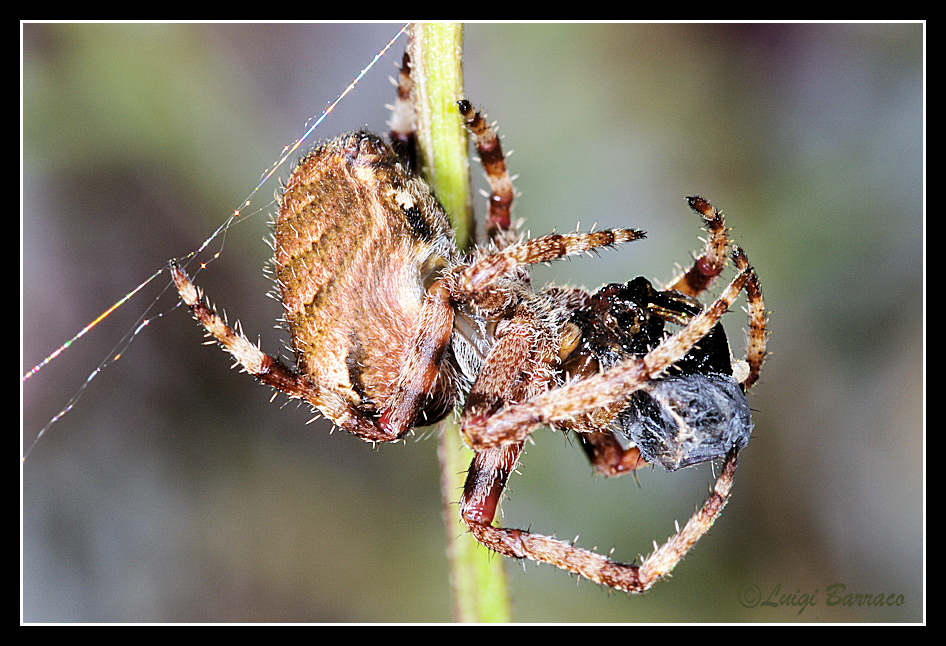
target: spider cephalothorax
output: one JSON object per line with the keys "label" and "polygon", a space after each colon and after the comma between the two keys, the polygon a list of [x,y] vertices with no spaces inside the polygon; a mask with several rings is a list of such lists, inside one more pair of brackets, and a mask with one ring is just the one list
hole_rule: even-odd
{"label": "spider cephalothorax", "polygon": [[[391,132],[394,149],[375,135],[356,131],[328,141],[301,159],[280,196],[274,236],[274,274],[295,356],[295,367],[263,353],[201,301],[199,290],[175,262],[170,265],[181,298],[205,328],[259,381],[306,401],[340,427],[370,442],[396,441],[414,427],[438,421],[461,403],[461,434],[475,452],[460,504],[460,514],[480,543],[507,556],[547,562],[616,589],[639,593],[668,572],[711,525],[728,499],[738,451],[747,443],[752,426],[743,392],[756,381],[765,354],[766,316],[757,277],[740,248],[731,251],[738,273],[715,301],[704,307],[696,299],[723,270],[730,246],[721,214],[700,197],[688,198],[710,232],[705,249],[688,271],[662,291],[643,279],[603,287],[592,294],[576,288],[548,287],[535,292],[527,274],[530,265],[640,239],[645,234],[632,227],[522,239],[510,213],[514,193],[497,135],[467,101],[458,101],[491,185],[486,230],[490,242],[467,256],[456,248],[446,215],[425,182],[412,174],[416,159],[409,62],[405,54]],[[651,462],[673,469],[723,456],[726,460],[711,496],[688,523],[640,565],[624,564],[549,537],[493,525],[497,504],[527,436],[540,424],[576,432],[597,471],[616,476]],[[744,288],[747,294],[750,326],[746,360],[735,374],[720,319]],[[615,431],[629,436],[630,445],[619,443]],[[679,329],[669,335],[668,322]]]}

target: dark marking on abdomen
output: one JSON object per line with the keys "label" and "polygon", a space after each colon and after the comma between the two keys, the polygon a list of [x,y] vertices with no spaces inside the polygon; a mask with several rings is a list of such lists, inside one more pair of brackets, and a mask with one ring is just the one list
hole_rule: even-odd
{"label": "dark marking on abdomen", "polygon": [[434,241],[434,232],[421,210],[416,206],[412,206],[403,210],[409,225],[416,236],[421,240],[429,243]]}

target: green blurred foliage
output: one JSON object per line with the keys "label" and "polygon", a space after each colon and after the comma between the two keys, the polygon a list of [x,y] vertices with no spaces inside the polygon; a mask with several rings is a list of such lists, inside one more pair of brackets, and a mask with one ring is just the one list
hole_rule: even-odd
{"label": "green blurred foliage", "polygon": [[[681,198],[701,192],[719,206],[758,271],[772,316],[771,358],[751,399],[757,425],[724,516],[673,574],[643,597],[613,594],[548,567],[508,563],[516,621],[779,621],[918,621],[923,607],[922,245],[923,241],[923,27],[915,24],[473,25],[466,30],[466,94],[498,121],[521,196],[514,210],[532,232],[632,224],[648,230],[648,239],[624,249],[536,270],[534,279],[595,286],[637,275],[666,280],[699,244],[697,222]],[[23,468],[23,619],[30,621],[449,621],[451,617],[434,440],[375,448],[309,420],[306,408],[269,403],[270,393],[235,371],[220,350],[200,346],[202,332],[165,292],[150,315],[162,314],[88,388],[76,407],[41,441]],[[264,171],[397,31],[397,25],[107,25],[27,24],[23,26],[23,372],[172,257],[196,248],[242,201]],[[558,434],[538,432],[504,503],[504,522],[599,546],[625,561],[647,552],[701,501],[712,478],[709,467],[606,481],[593,476],[579,449]],[[271,328],[280,311],[260,270],[270,250],[263,244],[275,181],[253,198],[255,216],[229,231],[221,258],[200,275],[201,286],[271,352],[282,350],[286,335]],[[23,437],[28,443],[159,294],[163,284],[124,307],[23,386]],[[383,133],[394,89],[386,82],[402,42],[318,128],[313,141],[361,126]],[[886,608],[827,606],[826,588],[836,582],[858,592],[903,594],[904,605]],[[754,586],[761,593],[815,594],[815,605],[804,609],[746,604]],[[737,352],[744,323],[738,307],[726,319]]]}

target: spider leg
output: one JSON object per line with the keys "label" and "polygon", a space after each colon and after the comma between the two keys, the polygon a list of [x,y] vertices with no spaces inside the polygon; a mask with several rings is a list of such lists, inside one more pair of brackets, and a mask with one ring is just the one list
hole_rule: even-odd
{"label": "spider leg", "polygon": [[703,253],[695,259],[693,266],[683,274],[670,282],[668,289],[672,289],[694,297],[706,290],[723,270],[725,266],[727,249],[730,243],[726,230],[723,213],[714,208],[706,199],[700,196],[687,197],[688,205],[702,217],[709,236],[706,240]]}
{"label": "spider leg", "polygon": [[[692,267],[670,283],[668,288],[695,297],[707,289],[724,268],[726,252],[731,243],[725,226],[723,213],[715,208],[703,196],[691,196],[686,199],[691,208],[703,217],[704,225],[709,233],[703,252],[695,261]],[[746,358],[750,371],[742,384],[743,390],[747,391],[758,379],[766,354],[766,346],[769,333],[767,329],[768,317],[762,296],[760,282],[754,270],[749,267],[750,275],[745,287],[747,296],[749,326],[747,335]],[[743,272],[748,266],[744,253],[734,248],[733,257],[738,269]]]}
{"label": "spider leg", "polygon": [[461,503],[461,516],[477,540],[489,549],[509,557],[544,562],[579,575],[597,583],[627,592],[643,592],[668,573],[709,529],[720,515],[728,500],[737,463],[737,450],[731,450],[709,497],[688,522],[638,566],[614,561],[602,555],[550,537],[521,530],[496,527],[492,525],[497,503],[521,448],[521,443],[515,443],[476,452],[468,474]]}
{"label": "spider leg", "polygon": [[367,441],[382,442],[397,439],[376,424],[374,419],[367,416],[352,405],[340,392],[313,382],[306,376],[296,372],[276,358],[264,353],[241,334],[230,328],[217,313],[202,303],[200,291],[175,261],[170,261],[169,267],[177,289],[183,302],[190,308],[193,315],[214,338],[235,358],[244,371],[256,377],[259,381],[287,394],[289,397],[303,399],[317,408],[337,425]]}
{"label": "spider leg", "polygon": [[593,467],[601,475],[611,477],[625,474],[648,465],[642,457],[639,449],[635,446],[624,448],[611,431],[590,431],[588,432],[576,432],[576,436]]}
{"label": "spider leg", "polygon": [[499,278],[510,274],[519,268],[528,265],[551,261],[565,257],[644,238],[646,234],[642,231],[630,228],[617,228],[584,233],[550,234],[516,243],[501,250],[482,257],[459,271],[453,289],[454,296],[462,300],[469,300],[482,291]]}
{"label": "spider leg", "polygon": [[743,391],[748,391],[750,387],[756,383],[759,377],[762,365],[767,355],[766,348],[768,337],[770,333],[767,328],[768,316],[763,300],[759,278],[753,268],[749,266],[748,261],[744,253],[737,249],[733,257],[737,267],[742,272],[748,272],[748,277],[745,287],[748,305],[747,310],[749,327],[747,333],[746,360],[749,366],[749,372],[742,384]]}
{"label": "spider leg", "polygon": [[386,405],[378,423],[385,432],[399,438],[411,428],[426,399],[433,390],[441,368],[442,359],[449,345],[454,323],[454,311],[451,297],[442,278],[434,282],[428,290],[418,318],[418,325],[406,359],[401,365],[397,386]]}
{"label": "spider leg", "polygon": [[[483,525],[489,526],[492,522],[508,478],[514,469],[524,443],[520,442],[476,452],[468,470],[460,505],[461,518],[473,530],[474,526]],[[488,542],[484,542],[477,535],[477,540],[496,552],[505,553]]]}
{"label": "spider leg", "polygon": [[489,418],[509,402],[524,401],[547,390],[554,385],[555,375],[553,365],[557,362],[558,338],[554,330],[555,326],[540,318],[541,311],[536,311],[528,302],[519,305],[510,317],[497,326],[496,339],[485,358],[465,402],[461,420],[461,433],[469,444],[475,444],[476,438],[481,435]]}
{"label": "spider leg", "polygon": [[685,356],[693,346],[706,336],[732,304],[753,273],[742,251],[738,249],[733,253],[742,269],[717,299],[680,330],[642,357],[631,357],[602,373],[570,383],[538,395],[527,401],[504,408],[488,419],[480,432],[470,439],[475,450],[521,441],[538,425],[567,421],[622,400]]}
{"label": "spider leg", "polygon": [[411,74],[411,63],[409,53],[405,50],[399,70],[397,85],[397,96],[389,123],[389,136],[391,140],[393,149],[407,169],[408,173],[412,173],[417,167],[416,113],[412,96],[414,84]]}
{"label": "spider leg", "polygon": [[500,140],[495,130],[488,125],[484,117],[479,111],[475,111],[469,101],[462,99],[456,103],[465,120],[465,125],[474,137],[474,142],[491,190],[488,200],[488,214],[486,224],[486,234],[499,250],[513,243],[518,238],[518,229],[515,222],[511,221],[511,209],[515,196],[514,188],[508,172]]}

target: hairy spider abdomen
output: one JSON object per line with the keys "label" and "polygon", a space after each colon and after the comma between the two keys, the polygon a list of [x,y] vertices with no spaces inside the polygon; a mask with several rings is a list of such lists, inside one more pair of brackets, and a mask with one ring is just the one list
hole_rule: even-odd
{"label": "hairy spider abdomen", "polygon": [[[359,409],[370,414],[381,410],[392,394],[408,347],[416,334],[426,290],[425,281],[456,253],[448,220],[424,181],[409,176],[388,144],[373,134],[355,131],[328,141],[302,158],[291,175],[280,198],[274,238],[275,279],[279,287],[299,371],[342,392]],[[428,417],[443,417],[453,400],[441,379],[441,390],[430,399]]]}

